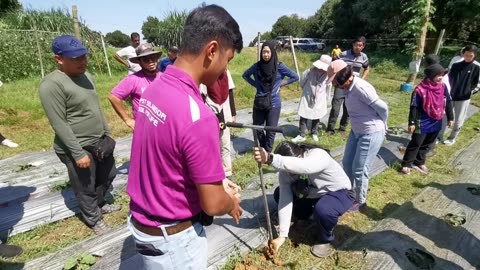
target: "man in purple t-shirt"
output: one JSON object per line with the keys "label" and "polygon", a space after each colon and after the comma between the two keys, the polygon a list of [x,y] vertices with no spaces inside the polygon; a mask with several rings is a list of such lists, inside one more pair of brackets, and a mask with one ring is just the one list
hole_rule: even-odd
{"label": "man in purple t-shirt", "polygon": [[[139,64],[143,68],[139,71],[124,78],[112,91],[108,98],[116,112],[125,123],[126,123],[133,131],[140,98],[145,90],[160,74],[156,67],[156,63],[161,56],[162,52],[155,51],[150,43],[145,43],[138,46],[136,51],[137,56],[129,59],[129,61]],[[128,98],[131,98],[132,104],[133,118],[128,115],[122,102]]]}
{"label": "man in purple t-shirt", "polygon": [[207,265],[208,246],[203,225],[207,225],[213,216],[230,214],[237,224],[242,213],[238,191],[236,189],[224,187],[225,177],[219,147],[219,124],[217,118],[210,108],[204,104],[198,85],[202,83],[206,85],[212,85],[225,70],[228,62],[233,58],[235,51],[240,52],[243,45],[242,37],[237,23],[225,9],[215,5],[197,8],[190,13],[186,20],[180,48],[181,53],[173,65],[168,66],[165,72],[149,86],[140,99],[133,138],[127,192],[131,199],[128,226],[132,233],[137,251],[142,257],[145,269],[206,269]]}

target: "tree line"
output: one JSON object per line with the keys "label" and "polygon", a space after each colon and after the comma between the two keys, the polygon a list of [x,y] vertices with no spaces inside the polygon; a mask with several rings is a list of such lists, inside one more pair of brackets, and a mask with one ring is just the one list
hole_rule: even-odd
{"label": "tree line", "polygon": [[[412,13],[412,9],[422,4],[427,0],[326,0],[313,16],[306,18],[302,18],[295,14],[282,16],[272,25],[272,30],[261,34],[261,39],[272,39],[278,36],[289,36],[336,39],[350,39],[362,35],[368,38],[397,38],[402,37],[406,39],[415,37],[409,31],[405,32],[411,26],[416,24],[418,19]],[[433,0],[433,6],[430,20],[433,30],[445,29],[445,38],[450,39],[468,40],[480,44],[480,0]],[[439,31],[430,31],[428,37],[437,37]],[[251,43],[252,46],[256,41],[256,37]]]}

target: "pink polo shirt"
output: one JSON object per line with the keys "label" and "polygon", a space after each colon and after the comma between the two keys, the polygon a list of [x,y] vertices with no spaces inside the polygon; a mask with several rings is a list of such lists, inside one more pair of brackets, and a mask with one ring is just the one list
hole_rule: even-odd
{"label": "pink polo shirt", "polygon": [[195,185],[222,181],[225,177],[219,147],[219,129],[217,117],[213,113],[204,103],[197,85],[189,75],[171,64],[162,75],[149,86],[140,99],[133,138],[127,192],[131,198],[130,209],[133,216],[141,223],[148,226],[158,226],[162,224],[147,217],[152,216],[175,220],[181,220],[189,218],[199,213],[201,209],[198,192]]}
{"label": "pink polo shirt", "polygon": [[134,119],[136,119],[138,107],[139,107],[139,101],[143,93],[148,86],[157,78],[162,74],[158,72],[155,77],[149,77],[144,75],[143,71],[139,71],[125,77],[122,81],[113,88],[111,93],[118,98],[122,100],[125,100],[130,97],[132,101],[132,107],[133,115]]}

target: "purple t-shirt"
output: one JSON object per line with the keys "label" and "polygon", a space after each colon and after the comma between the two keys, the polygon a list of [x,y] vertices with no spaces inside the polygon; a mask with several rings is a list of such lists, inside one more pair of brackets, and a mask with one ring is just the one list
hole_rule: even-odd
{"label": "purple t-shirt", "polygon": [[137,112],[139,105],[139,101],[145,89],[157,78],[162,74],[158,72],[155,77],[149,77],[144,75],[143,71],[139,71],[135,73],[127,76],[114,88],[113,88],[111,93],[118,98],[125,101],[129,97],[131,97],[132,102],[132,106],[133,116],[135,120],[137,116]]}
{"label": "purple t-shirt", "polygon": [[364,80],[355,76],[353,82],[350,88],[345,91],[345,101],[349,116],[350,116],[352,129],[356,134],[369,134],[385,130],[385,124],[381,118],[370,105],[379,99],[375,89],[371,84]]}
{"label": "purple t-shirt", "polygon": [[220,137],[219,124],[217,118],[210,108],[205,105],[197,85],[189,75],[171,64],[163,75],[153,82],[140,99],[138,111],[133,138],[127,192],[131,198],[130,209],[133,216],[141,223],[148,226],[158,226],[163,224],[147,216],[152,216],[172,220],[180,220],[187,219],[199,213],[201,208],[198,192],[195,184],[204,184],[222,181],[225,177],[219,147]]}

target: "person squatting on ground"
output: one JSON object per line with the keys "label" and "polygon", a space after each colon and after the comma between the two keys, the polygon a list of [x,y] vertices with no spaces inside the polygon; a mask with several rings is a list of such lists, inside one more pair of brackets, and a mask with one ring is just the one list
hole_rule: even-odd
{"label": "person squatting on ground", "polygon": [[477,47],[473,45],[467,45],[462,50],[463,61],[459,62],[453,64],[449,72],[449,77],[451,89],[450,93],[453,103],[455,122],[452,128],[452,131],[448,138],[443,143],[447,145],[452,145],[456,142],[456,138],[460,132],[460,130],[463,125],[466,118],[468,109],[472,95],[476,94],[480,89],[480,64],[475,59],[477,52]]}
{"label": "person squatting on ground", "polygon": [[453,123],[453,117],[452,102],[446,86],[442,82],[443,77],[447,71],[439,64],[437,63],[424,68],[425,77],[412,94],[408,124],[408,132],[412,134],[411,139],[406,149],[403,159],[401,172],[405,174],[410,174],[412,167],[425,174],[429,173],[429,169],[425,166],[426,154],[433,145],[442,126],[442,120],[446,112],[449,128]]}
{"label": "person squatting on ground", "polygon": [[237,224],[243,211],[240,206],[239,190],[230,181],[226,180],[221,158],[219,144],[219,125],[217,117],[204,102],[198,88],[198,84],[212,85],[226,69],[228,63],[234,56],[235,51],[240,52],[243,45],[242,37],[238,24],[225,9],[214,4],[194,9],[186,18],[178,58],[142,95],[133,135],[129,177],[126,191],[130,197],[130,208],[131,214],[128,218],[128,226],[133,236],[136,250],[140,254],[144,264],[144,269],[207,269],[208,244],[203,226],[211,224],[213,216],[229,214]]}
{"label": "person squatting on ground", "polygon": [[59,68],[46,76],[42,81],[39,88],[40,100],[55,134],[54,143],[54,149],[61,162],[67,166],[69,179],[78,201],[83,221],[98,234],[102,234],[108,230],[108,226],[104,223],[102,214],[120,210],[120,206],[108,205],[105,200],[109,188],[116,175],[116,170],[113,152],[116,143],[112,138],[112,134],[101,108],[92,76],[87,72],[88,58],[89,53],[78,39],[69,35],[62,35],[54,39],[52,46],[55,59]]}
{"label": "person squatting on ground", "polygon": [[331,254],[330,244],[335,238],[333,231],[340,217],[351,208],[354,201],[351,182],[338,162],[334,160],[326,150],[314,145],[299,145],[284,140],[276,148],[274,153],[269,153],[261,147],[254,147],[254,157],[257,162],[266,163],[279,171],[279,184],[274,193],[274,197],[278,205],[279,228],[279,237],[272,241],[277,251],[288,236],[292,217],[300,219],[309,219],[313,212],[317,225],[316,233],[317,237],[316,243],[311,249],[312,254],[318,257],[325,257]]}
{"label": "person squatting on ground", "polygon": [[311,129],[311,133],[314,141],[318,141],[318,130],[321,118],[327,114],[327,103],[331,88],[331,83],[327,83],[327,69],[331,62],[331,57],[327,55],[322,55],[319,60],[315,61],[312,67],[304,72],[300,80],[300,85],[303,91],[300,101],[298,112],[300,119],[299,123],[300,135],[293,139],[292,142],[302,142],[306,140],[307,120],[310,119],[312,123]]}
{"label": "person squatting on ground", "polygon": [[178,51],[178,50],[177,46],[171,46],[168,51],[167,56],[163,57],[160,61],[157,66],[157,68],[161,73],[165,72],[167,66],[169,65],[173,65],[177,57]]}
{"label": "person squatting on ground", "polygon": [[[140,44],[140,36],[138,33],[134,32],[130,35],[131,39],[131,45],[121,49],[122,50],[117,51],[114,57],[118,62],[125,66],[128,70],[128,75],[132,74],[141,70],[141,68],[139,64],[134,63],[130,61],[130,58],[135,57],[136,57],[136,49]],[[123,58],[127,58],[127,62]]]}
{"label": "person squatting on ground", "polygon": [[231,139],[230,128],[224,124],[228,122],[235,122],[236,111],[234,101],[233,90],[235,87],[234,83],[229,71],[227,69],[217,80],[214,84],[208,87],[201,83],[199,89],[206,104],[210,107],[217,117],[219,121],[220,133],[220,146],[223,166],[227,178],[232,180],[233,178],[231,155]]}
{"label": "person squatting on ground", "polygon": [[[352,49],[344,51],[339,55],[339,59],[342,59],[346,63],[352,67],[354,75],[360,77],[360,72],[363,67],[363,73],[361,77],[364,81],[365,80],[370,70],[368,58],[366,54],[362,52],[366,45],[366,41],[365,37],[361,36],[354,40],[352,44]],[[345,132],[348,124],[349,117],[349,113],[345,104],[345,96],[346,94],[344,90],[335,88],[333,97],[332,101],[332,105],[327,126],[327,134],[331,135],[335,133],[335,127],[340,111],[343,104],[343,111],[339,129],[340,132]]]}
{"label": "person squatting on ground", "polygon": [[[262,44],[261,53],[261,57],[259,61],[246,70],[242,76],[249,84],[256,88],[256,94],[253,106],[253,125],[277,126],[279,120],[281,108],[281,99],[280,88],[296,81],[299,79],[298,75],[283,63],[278,61],[277,53],[273,42],[266,42]],[[256,130],[260,146],[271,152],[273,148],[276,133],[268,131]],[[282,81],[286,77],[290,79],[286,81]]]}
{"label": "person squatting on ground", "polygon": [[333,84],[336,88],[345,89],[345,103],[351,118],[351,131],[348,137],[345,147],[345,151],[342,162],[344,170],[351,181],[355,192],[355,202],[351,210],[355,211],[366,206],[366,201],[368,189],[369,171],[379,150],[383,143],[387,126],[388,110],[387,104],[379,98],[374,87],[366,81],[354,75],[352,66],[348,66],[343,60],[337,60],[332,62],[329,68],[329,80],[333,80]]}
{"label": "person squatting on ground", "polygon": [[18,144],[10,140],[5,137],[0,133],[0,144],[4,146],[11,147],[9,148],[14,148],[18,147]]}
{"label": "person squatting on ground", "polygon": [[[156,64],[162,53],[154,50],[152,45],[148,43],[140,44],[136,49],[136,56],[129,59],[132,63],[138,64],[141,66],[141,70],[125,77],[122,81],[113,88],[108,98],[117,114],[125,123],[128,126],[133,130],[135,123],[135,119],[138,110],[140,98],[145,89],[161,74],[157,69]],[[132,110],[133,118],[129,116],[129,115],[126,111],[122,101],[126,100],[126,99],[130,98],[132,103]]]}

